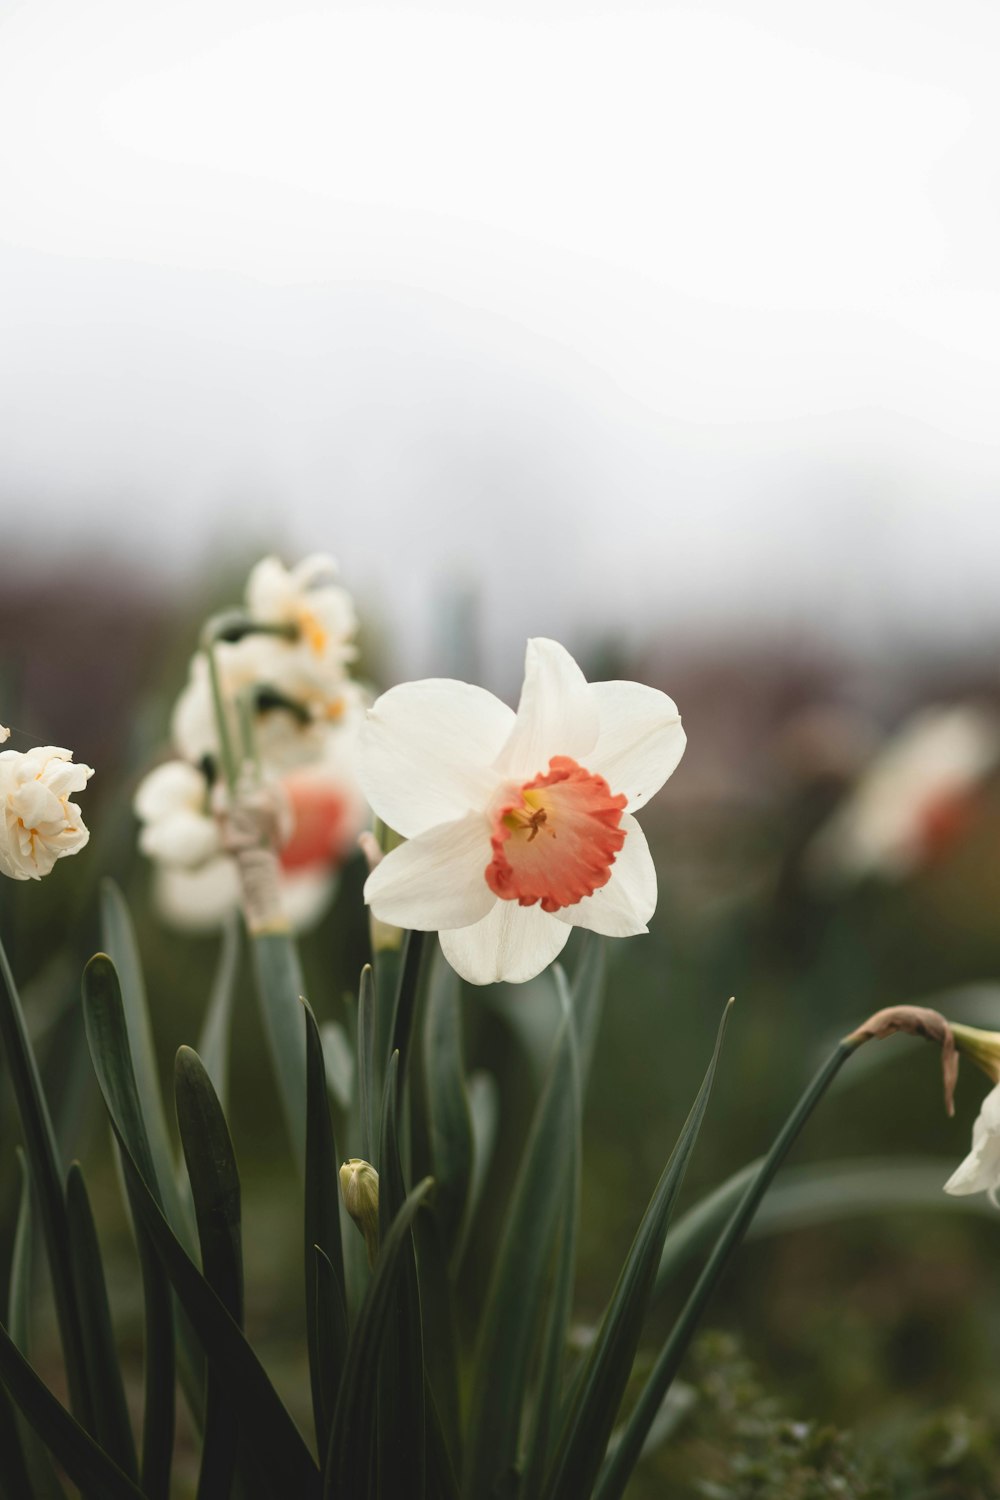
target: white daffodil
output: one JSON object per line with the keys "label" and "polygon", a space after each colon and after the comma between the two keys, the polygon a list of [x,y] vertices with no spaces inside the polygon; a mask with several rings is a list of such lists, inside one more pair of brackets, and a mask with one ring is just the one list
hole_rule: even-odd
{"label": "white daffodil", "polygon": [[656,904],[656,874],[645,838],[633,815],[666,781],[682,756],[686,738],[674,702],[660,691],[630,682],[588,683],[571,655],[553,640],[535,639],[528,642],[525,677],[517,713],[484,690],[462,682],[436,679],[398,686],[376,700],[360,733],[360,782],[376,815],[409,841],[388,854],[369,875],[364,892],[376,918],[395,926],[438,931],[446,958],[463,977],[476,984],[530,980],[560,953],[574,925],[614,937],[643,933]]}
{"label": "white daffodil", "polygon": [[944,1185],[946,1191],[954,1195],[965,1195],[986,1191],[995,1206],[1000,1207],[997,1195],[1000,1188],[1000,1083],[986,1095],[973,1127],[972,1150]]}
{"label": "white daffodil", "polygon": [[50,872],[56,860],[79,851],[90,839],[78,805],[69,800],[71,794],[83,790],[93,773],[92,767],[73,762],[70,750],[45,745],[26,752],[0,751],[0,806],[4,815],[0,824],[0,872],[19,880],[38,879]]}
{"label": "white daffodil", "polygon": [[335,664],[342,671],[345,664],[357,657],[353,639],[358,627],[352,597],[335,582],[337,564],[326,554],[317,554],[306,558],[289,570],[274,556],[265,557],[251,570],[246,589],[247,610],[255,621],[270,625],[292,625],[297,630],[299,642],[316,663]]}
{"label": "white daffodil", "polygon": [[976,789],[1000,758],[1000,728],[992,715],[970,705],[922,710],[878,753],[853,790],[814,840],[809,856],[809,867],[817,879],[833,885],[872,874],[890,880],[904,878],[944,851],[970,822]]}
{"label": "white daffodil", "polygon": [[6,742],[10,737],[10,729],[0,724],[0,743]]}
{"label": "white daffodil", "polygon": [[132,806],[142,825],[139,842],[142,852],[160,863],[184,869],[198,868],[222,850],[218,826],[210,812],[208,780],[200,769],[181,760],[173,760],[156,767],[139,783]]}

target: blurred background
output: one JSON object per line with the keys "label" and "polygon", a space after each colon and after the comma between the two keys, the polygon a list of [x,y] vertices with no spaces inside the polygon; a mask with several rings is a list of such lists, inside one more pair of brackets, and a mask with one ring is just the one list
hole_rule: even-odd
{"label": "blurred background", "polygon": [[[881,1005],[946,993],[953,1018],[1000,1027],[1000,780],[997,776],[1000,316],[998,12],[986,3],[581,3],[412,5],[12,0],[0,7],[0,717],[27,743],[64,743],[98,770],[86,799],[92,849],[29,891],[5,881],[0,915],[43,1030],[71,1024],[78,964],[97,943],[95,881],[113,873],[137,911],[164,1061],[198,1027],[217,941],[169,933],[154,912],[129,804],[137,779],[161,754],[203,615],[237,599],[256,556],[332,551],[362,614],[362,675],[380,687],[412,675],[461,675],[512,696],[529,633],[562,638],[592,677],[635,676],[674,695],[689,732],[688,756],[647,817],[663,887],[653,936],[612,947],[612,983],[588,1123],[581,1320],[597,1315],[702,1068],[723,1000],[739,996],[728,1055],[691,1188],[708,1188],[763,1148],[830,1037]],[[843,1212],[749,1248],[713,1311],[790,1418],[841,1423],[876,1460],[913,1463],[901,1493],[984,1495],[1000,1492],[988,1435],[1000,1414],[994,1364],[1000,1321],[994,1266],[1000,1225],[926,1193],[927,1207]],[[952,1166],[965,1152],[983,1085],[965,1068],[956,1123],[944,1120],[931,1051],[899,1042],[888,1062],[829,1102],[800,1149],[801,1159],[920,1154]],[[257,1323],[276,1363],[297,1358],[282,1276],[296,1233],[280,1136],[255,1106],[262,1048],[249,996],[233,1110],[257,1225]],[[524,1127],[523,1064],[545,1045],[498,997],[469,996],[469,1054],[501,1079],[504,1130]],[[358,864],[348,866],[335,909],[307,939],[308,972],[331,1015],[365,955]],[[725,1388],[689,1468],[729,1485],[720,1456],[755,1420]],[[893,752],[916,712],[959,707],[964,730]],[[86,1082],[67,1080],[65,1127],[96,1116]],[[122,1326],[136,1280],[122,1237]],[[666,1469],[635,1480],[636,1500],[661,1494]],[[45,936],[55,919],[70,933],[60,955]],[[0,1164],[8,1209],[15,1178]]]}

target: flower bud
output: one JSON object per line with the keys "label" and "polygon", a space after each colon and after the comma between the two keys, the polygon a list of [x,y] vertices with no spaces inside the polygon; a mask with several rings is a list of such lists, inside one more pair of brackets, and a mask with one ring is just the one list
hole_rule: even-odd
{"label": "flower bud", "polygon": [[349,1159],[340,1169],[340,1187],[346,1209],[363,1234],[367,1248],[369,1267],[373,1266],[379,1247],[379,1180],[377,1171],[368,1162],[361,1159]]}

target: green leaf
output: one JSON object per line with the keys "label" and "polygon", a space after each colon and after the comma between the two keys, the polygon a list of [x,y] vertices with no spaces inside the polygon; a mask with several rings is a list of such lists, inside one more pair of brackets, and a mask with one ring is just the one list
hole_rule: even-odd
{"label": "green leaf", "polygon": [[341,1233],[339,1181],[336,1145],[328,1103],[323,1051],[313,1012],[305,1005],[307,1082],[304,1223],[307,1331],[314,1420],[318,1453],[325,1453],[347,1345],[346,1293]]}
{"label": "green leaf", "polygon": [[464,1220],[473,1163],[473,1133],[465,1082],[459,978],[440,952],[436,954],[428,984],[423,1019],[423,1066],[426,1083],[424,1097],[432,1174],[438,1184],[433,1211],[438,1223],[445,1254],[450,1256],[456,1247]]}
{"label": "green leaf", "polygon": [[367,1293],[352,1334],[332,1428],[324,1475],[324,1500],[338,1500],[366,1496],[375,1447],[377,1372],[390,1315],[396,1306],[400,1273],[405,1262],[403,1253],[411,1243],[411,1224],[433,1185],[433,1179],[425,1178],[411,1191],[393,1221],[391,1229],[381,1245]]}
{"label": "green leaf", "polygon": [[736,1172],[684,1213],[670,1229],[665,1241],[653,1290],[654,1302],[666,1291],[673,1279],[696,1257],[704,1253],[713,1242],[760,1168],[764,1158],[757,1158]]}
{"label": "green leaf", "polygon": [[[238,1325],[243,1324],[243,1268],[241,1238],[241,1188],[234,1151],[222,1107],[209,1076],[196,1052],[181,1046],[175,1059],[175,1094],[178,1123],[195,1209],[203,1274]],[[238,1445],[238,1413],[221,1378],[211,1369],[207,1380],[202,1453],[198,1487],[199,1500],[228,1495],[236,1465]]]}
{"label": "green leaf", "polygon": [[332,1093],[339,1108],[346,1113],[350,1107],[354,1088],[355,1062],[344,1027],[335,1022],[326,1022],[320,1028],[328,1091]]}
{"label": "green leaf", "polygon": [[[600,1022],[607,975],[607,945],[603,938],[591,932],[583,932],[576,962],[571,978],[571,990],[573,998],[573,1012],[577,1035],[577,1048],[581,1101],[586,1097],[587,1089]],[[561,972],[559,965],[555,965],[553,972]]]}
{"label": "green leaf", "polygon": [[52,1282],[58,1324],[64,1356],[72,1409],[87,1424],[92,1418],[81,1322],[76,1296],[69,1242],[68,1223],[59,1153],[35,1058],[30,1043],[18,993],[2,942],[0,947],[0,1035],[19,1115],[31,1180],[36,1194]]}
{"label": "green leaf", "polygon": [[558,1033],[546,1083],[540,1096],[505,1221],[505,1227],[492,1275],[476,1348],[463,1491],[466,1500],[482,1500],[516,1463],[524,1395],[555,1237],[565,1209],[564,1174],[573,1167],[578,1125],[578,1086],[574,1019],[566,1014]]}
{"label": "green leaf", "polygon": [[67,1203],[72,1251],[94,1407],[95,1435],[99,1443],[124,1472],[134,1479],[138,1479],[138,1461],[114,1336],[99,1242],[84,1178],[79,1163],[73,1162],[67,1177]]}
{"label": "green leaf", "polygon": [[723,1013],[715,1048],[698,1095],[644,1215],[599,1330],[586,1355],[545,1488],[546,1500],[572,1500],[589,1493],[601,1464],[621,1401],[631,1372],[667,1229],[707,1108],[731,1007],[731,1001]]}
{"label": "green leaf", "polygon": [[499,1124],[499,1088],[495,1078],[484,1070],[477,1070],[469,1075],[467,1086],[473,1145],[472,1163],[465,1218],[460,1241],[455,1253],[455,1265],[461,1263],[488,1175],[494,1152]]}
{"label": "green leaf", "polygon": [[[434,1495],[435,1473],[438,1484],[448,1490],[450,1477],[461,1471],[461,1417],[459,1391],[459,1348],[452,1283],[448,1273],[448,1262],[434,1215],[429,1212],[418,1216],[414,1226],[414,1233],[422,1327],[423,1352],[427,1389],[425,1393],[429,1492]],[[442,1444],[447,1457],[446,1465],[437,1449]]]}
{"label": "green leaf", "polygon": [[[407,1500],[423,1500],[426,1479],[425,1382],[420,1302],[413,1241],[409,1236],[400,1253],[400,1265],[395,1312],[385,1338],[379,1373],[378,1436],[378,1471],[380,1491],[389,1496],[406,1495]],[[400,1158],[397,1122],[399,1052],[392,1053],[384,1084],[380,1133],[379,1184],[380,1243],[385,1241],[405,1202],[405,1187]]]}
{"label": "green leaf", "polygon": [[251,940],[261,1014],[295,1162],[301,1175],[305,1173],[305,1117],[306,1083],[305,1030],[301,1000],[306,995],[297,946],[289,932],[252,933]]}
{"label": "green leaf", "polygon": [[424,931],[408,931],[404,940],[400,973],[393,1007],[389,1046],[389,1050],[384,1059],[384,1066],[387,1071],[392,1052],[398,1052],[400,1056],[399,1072],[401,1077],[406,1077],[408,1057],[426,937]]}
{"label": "green leaf", "polygon": [[[0,1382],[0,1404],[3,1426],[0,1454],[10,1458],[5,1471],[10,1489],[3,1500],[21,1500],[21,1496],[30,1495],[36,1500],[64,1500],[64,1491],[56,1475],[49,1452],[34,1429],[14,1407],[6,1390]],[[9,1330],[13,1341],[25,1358],[29,1357],[29,1330],[34,1241],[31,1185],[27,1162],[23,1151],[19,1146],[16,1151],[21,1179],[20,1199],[11,1259],[8,1305]],[[27,1470],[27,1480],[21,1478]]]}
{"label": "green leaf", "polygon": [[216,1366],[241,1414],[242,1430],[257,1459],[260,1472],[278,1497],[293,1493],[305,1500],[318,1494],[319,1476],[310,1454],[240,1328],[170,1228],[147,1178],[151,1163],[138,1110],[118,987],[110,961],[100,955],[102,962],[93,959],[85,975],[84,1016],[95,1069],[122,1154],[122,1163],[137,1226],[142,1226],[211,1362]]}
{"label": "green leaf", "polygon": [[358,1099],[361,1135],[360,1158],[373,1164],[377,1156],[377,1134],[375,1112],[378,1083],[376,1072],[376,1035],[375,987],[372,967],[366,964],[362,970],[359,988],[357,1019],[357,1059]]}
{"label": "green leaf", "polygon": [[102,930],[107,953],[115,969],[120,987],[139,1106],[160,1203],[173,1229],[189,1250],[193,1249],[195,1241],[191,1219],[177,1186],[174,1167],[174,1153],[162,1095],[140,957],[130,913],[120,890],[112,880],[105,878],[101,885]]}
{"label": "green leaf", "polygon": [[225,1110],[228,1100],[229,1051],[231,1026],[241,955],[241,920],[234,914],[224,923],[218,963],[206,1012],[196,1050],[213,1085],[221,1105]]}
{"label": "green leaf", "polygon": [[148,1500],[148,1496],[115,1464],[51,1393],[15,1345],[5,1327],[0,1324],[0,1378],[24,1415],[63,1468],[71,1481],[85,1493],[99,1496],[101,1500]]}
{"label": "green leaf", "polygon": [[686,1302],[623,1429],[621,1439],[602,1472],[594,1492],[594,1500],[620,1500],[652,1424],[673,1381],[706,1306],[735,1249],[739,1246],[764,1194],[805,1123],[843,1064],[859,1043],[845,1039],[837,1046],[793,1109],[725,1227]]}

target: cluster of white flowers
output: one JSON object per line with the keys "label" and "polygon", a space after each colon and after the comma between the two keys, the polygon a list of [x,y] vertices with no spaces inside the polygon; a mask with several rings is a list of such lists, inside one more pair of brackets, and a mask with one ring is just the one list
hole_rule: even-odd
{"label": "cluster of white flowers", "polygon": [[[350,595],[335,583],[335,566],[328,556],[312,556],[288,570],[273,556],[264,559],[250,572],[237,640],[218,640],[213,650],[222,710],[232,743],[240,743],[240,699],[253,726],[254,756],[261,782],[272,791],[278,804],[282,900],[288,920],[298,929],[310,926],[322,913],[332,896],[339,867],[356,842],[368,814],[354,769],[356,733],[364,711],[364,695],[347,671],[355,656],[356,616]],[[222,745],[208,657],[201,651],[192,660],[188,681],[175,706],[170,726],[176,758],[152,769],[137,788],[133,807],[141,823],[140,847],[155,863],[155,895],[161,914],[174,925],[195,930],[216,927],[240,901],[238,870],[224,847],[219,821]]]}
{"label": "cluster of white flowers", "polygon": [[[57,860],[81,850],[90,838],[79,807],[69,796],[83,790],[94,771],[88,766],[73,762],[70,750],[44,745],[25,752],[7,750],[0,752],[0,803],[3,815],[0,824],[0,873],[18,880],[39,879],[50,872]],[[10,731],[0,725],[0,744],[7,741]]]}

